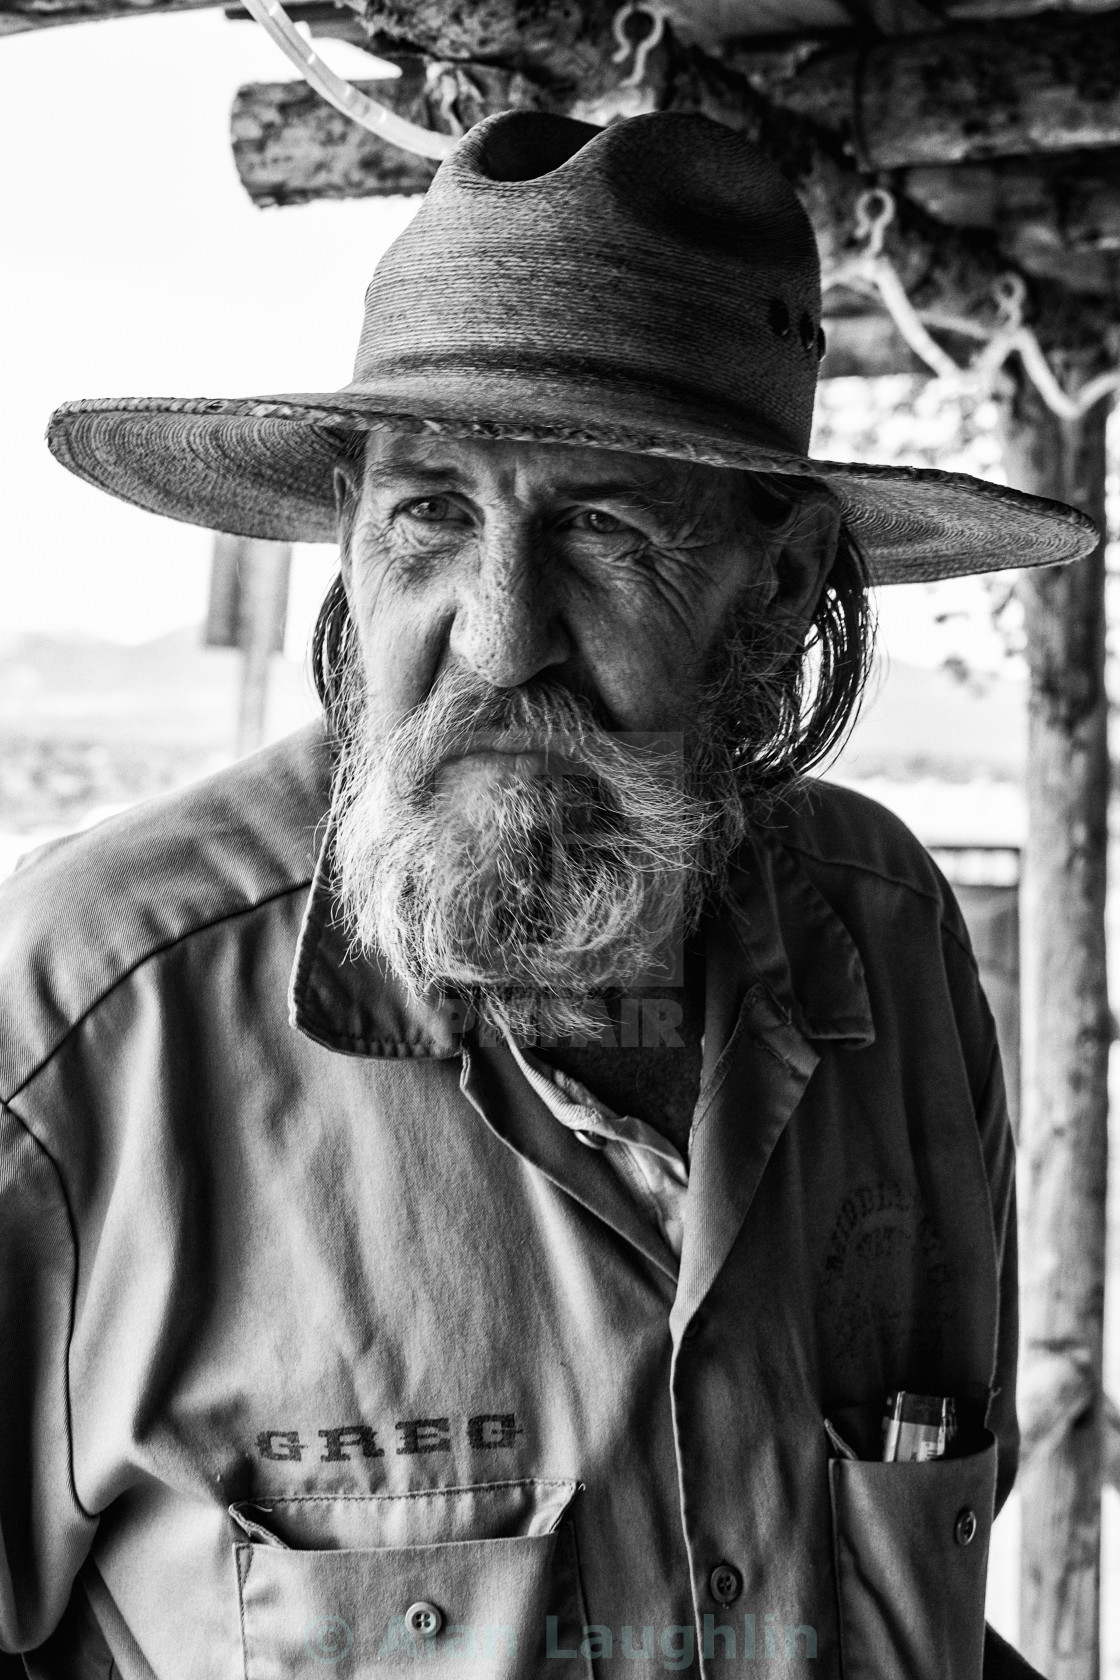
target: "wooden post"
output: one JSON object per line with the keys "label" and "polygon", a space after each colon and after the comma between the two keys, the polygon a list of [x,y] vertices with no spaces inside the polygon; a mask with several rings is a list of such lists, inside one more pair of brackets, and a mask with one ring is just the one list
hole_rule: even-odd
{"label": "wooden post", "polygon": [[[1107,1070],[1110,1033],[1105,954],[1105,905],[1109,772],[1105,664],[1104,544],[1076,565],[1025,573],[1019,588],[1025,615],[1030,686],[1027,788],[1028,830],[1023,893],[1023,1022],[1020,1415],[1023,1424],[1021,1642],[1025,1655],[1051,1680],[1096,1680],[1099,1674],[1100,1547],[1103,1429],[1102,1359],[1107,1159]],[[1060,421],[1023,385],[1005,405],[1005,460],[1012,484],[1078,505],[1104,527],[1106,403],[1075,422]],[[1064,367],[1067,389],[1076,382],[1077,369]]]}
{"label": "wooden post", "polygon": [[240,647],[243,659],[237,734],[237,756],[242,756],[260,746],[264,737],[270,655],[283,649],[291,557],[291,545],[219,534],[215,536],[207,620],[204,636],[205,646]]}

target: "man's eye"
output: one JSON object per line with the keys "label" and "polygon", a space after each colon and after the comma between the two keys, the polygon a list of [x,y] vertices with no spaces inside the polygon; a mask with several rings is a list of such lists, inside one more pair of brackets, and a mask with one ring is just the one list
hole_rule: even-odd
{"label": "man's eye", "polygon": [[576,515],[572,522],[574,527],[598,534],[616,534],[626,528],[620,519],[601,510],[587,509]]}
{"label": "man's eye", "polygon": [[455,518],[456,510],[450,498],[443,496],[435,496],[412,501],[404,505],[403,512],[409,516],[425,523],[439,523]]}

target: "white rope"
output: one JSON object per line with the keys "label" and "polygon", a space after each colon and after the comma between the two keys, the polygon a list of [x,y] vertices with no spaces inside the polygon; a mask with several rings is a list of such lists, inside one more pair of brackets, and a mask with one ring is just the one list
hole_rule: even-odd
{"label": "white rope", "polygon": [[886,231],[895,214],[895,199],[887,189],[876,187],[862,193],[855,206],[855,232],[863,247],[825,277],[826,288],[842,284],[876,292],[908,346],[936,375],[965,389],[989,389],[1010,355],[1018,353],[1025,371],[1045,403],[1059,417],[1070,421],[1082,417],[1098,402],[1120,388],[1120,370],[1107,371],[1088,381],[1074,397],[1065,391],[1051,367],[1034,331],[1022,320],[1028,290],[1022,276],[1013,273],[1003,276],[994,284],[998,324],[990,334],[975,324],[929,313],[926,318],[969,337],[983,340],[983,347],[968,365],[962,367],[932,338],[925,321],[913,305],[895,267],[883,249]]}
{"label": "white rope", "polygon": [[[1049,408],[1062,419],[1071,420],[1079,419],[1102,399],[1120,388],[1120,369],[1103,372],[1087,382],[1073,397],[1068,394],[1057,379],[1033,330],[1023,322],[1023,310],[1027,295],[1025,282],[1018,274],[1008,274],[996,282],[995,292],[1001,322],[991,343],[1001,349],[1000,366],[1013,351],[1019,354],[1025,370]],[[981,352],[980,361],[987,361],[991,349]]]}
{"label": "white rope", "polygon": [[902,336],[915,354],[943,378],[955,378],[960,372],[958,365],[935,341],[911,304],[895,268],[883,251],[886,229],[894,218],[896,207],[893,195],[884,188],[872,188],[861,194],[855,206],[855,235],[863,241],[862,249],[838,269],[827,275],[827,285],[862,283],[877,292],[894,320]]}
{"label": "white rope", "polygon": [[[648,56],[663,38],[667,13],[666,8],[656,0],[625,0],[613,17],[612,28],[617,45],[612,57],[612,63],[621,64],[633,53],[634,62],[630,73],[619,82],[622,87],[639,86],[644,79]],[[636,44],[630,38],[625,27],[630,19],[642,15],[650,20],[650,28]]]}
{"label": "white rope", "polygon": [[454,136],[438,133],[408,121],[365,95],[330,69],[303,38],[278,0],[242,0],[245,7],[275,43],[296,66],[310,86],[329,103],[360,126],[374,133],[387,142],[412,154],[434,159],[444,159],[456,144]]}

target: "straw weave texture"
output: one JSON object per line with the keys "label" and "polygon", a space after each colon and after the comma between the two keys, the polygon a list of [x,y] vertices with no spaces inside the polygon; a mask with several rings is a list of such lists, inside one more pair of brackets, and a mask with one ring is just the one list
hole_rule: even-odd
{"label": "straw weave texture", "polygon": [[133,399],[66,404],[51,419],[48,444],[65,466],[95,485],[151,511],[232,533],[301,541],[334,540],[333,470],[346,434],[390,422],[461,435],[584,444],[820,479],[838,496],[877,582],[902,582],[1077,558],[1097,541],[1092,525],[1076,511],[954,474],[812,461],[808,449],[821,340],[819,265],[811,227],[796,195],[775,166],[745,137],[700,117],[658,113],[599,129],[554,116],[512,112],[477,125],[442,165],[416,217],[381,260],[370,283],[353,380],[342,391],[233,400]]}

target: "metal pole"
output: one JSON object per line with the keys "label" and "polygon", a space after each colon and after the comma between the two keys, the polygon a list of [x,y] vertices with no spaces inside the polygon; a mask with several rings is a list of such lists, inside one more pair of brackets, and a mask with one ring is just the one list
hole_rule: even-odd
{"label": "metal pole", "polygon": [[270,654],[283,650],[292,549],[288,544],[218,534],[215,538],[208,610],[203,642],[208,646],[241,648],[242,669],[237,730],[237,753],[240,757],[262,745],[265,730]]}

